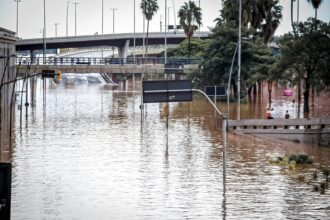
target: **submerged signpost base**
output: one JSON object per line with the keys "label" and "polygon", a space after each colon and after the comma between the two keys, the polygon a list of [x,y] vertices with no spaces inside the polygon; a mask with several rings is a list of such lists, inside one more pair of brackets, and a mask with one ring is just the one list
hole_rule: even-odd
{"label": "submerged signpost base", "polygon": [[225,193],[226,187],[226,160],[227,152],[226,154],[227,148],[227,118],[217,107],[207,95],[207,94],[200,90],[196,89],[191,89],[192,85],[190,80],[167,80],[147,81],[143,81],[142,77],[142,85],[141,104],[140,108],[144,106],[142,103],[152,103],[169,102],[173,102],[192,101],[192,92],[197,92],[203,95],[209,102],[220,116],[222,118],[223,124],[222,128],[223,132],[223,188]]}

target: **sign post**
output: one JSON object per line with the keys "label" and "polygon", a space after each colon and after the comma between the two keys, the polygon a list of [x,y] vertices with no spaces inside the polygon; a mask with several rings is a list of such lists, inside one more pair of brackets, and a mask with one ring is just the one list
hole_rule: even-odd
{"label": "sign post", "polygon": [[[196,89],[192,89],[192,85],[190,80],[160,80],[156,81],[143,81],[142,86],[142,95],[141,102],[146,103],[172,102],[192,101],[192,91],[198,92],[205,96],[206,98],[214,108],[217,113],[222,117],[223,121],[223,128],[222,126],[223,134],[223,181],[224,193],[226,189],[226,168],[227,146],[227,119],[221,111],[217,107],[212,101],[207,94],[200,90]],[[214,95],[218,94],[224,96],[225,96],[225,87],[222,87],[217,93],[217,89],[214,87]]]}

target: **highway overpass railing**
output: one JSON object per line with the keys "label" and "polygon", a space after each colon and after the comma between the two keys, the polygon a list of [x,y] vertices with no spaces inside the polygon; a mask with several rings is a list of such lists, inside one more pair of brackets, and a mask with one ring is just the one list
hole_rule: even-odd
{"label": "highway overpass railing", "polygon": [[[106,58],[84,57],[47,57],[46,61],[45,63],[42,57],[33,58],[27,57],[17,57],[16,61],[16,65],[74,65],[109,65],[114,64],[118,65],[133,64],[139,65],[146,64],[165,64],[165,59],[157,57],[151,57],[145,58],[139,57],[135,58],[131,57],[125,58]],[[201,61],[201,59],[191,58],[193,59],[183,58],[166,58],[166,64],[181,65],[199,64]]]}

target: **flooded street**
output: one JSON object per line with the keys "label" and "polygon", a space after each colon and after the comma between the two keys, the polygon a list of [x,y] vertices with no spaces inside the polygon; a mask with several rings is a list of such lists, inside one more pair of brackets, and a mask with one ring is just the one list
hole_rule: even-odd
{"label": "flooded street", "polygon": [[[226,192],[224,194],[222,174],[222,133],[215,121],[214,110],[202,97],[196,97],[192,103],[170,103],[168,130],[166,130],[166,118],[163,104],[148,104],[145,108],[145,116],[142,123],[139,106],[141,98],[139,91],[124,91],[118,87],[112,87],[101,83],[73,85],[47,84],[46,102],[44,106],[40,79],[36,95],[36,107],[29,107],[27,119],[23,110],[22,130],[20,126],[19,111],[16,109],[16,128],[14,132],[12,192],[12,219],[19,220],[53,219],[60,220],[75,219],[79,220],[100,219],[330,219],[330,194],[329,190],[323,195],[312,190],[312,186],[297,180],[297,173],[306,173],[306,179],[310,178],[313,170],[322,166],[330,166],[330,149],[315,146],[282,142],[229,134]],[[313,157],[314,164],[292,173],[284,173],[281,167],[270,163],[270,159],[275,156],[285,156],[294,153],[305,153]],[[264,112],[259,106],[242,105],[242,118],[263,116]],[[219,104],[225,112],[227,108]]]}

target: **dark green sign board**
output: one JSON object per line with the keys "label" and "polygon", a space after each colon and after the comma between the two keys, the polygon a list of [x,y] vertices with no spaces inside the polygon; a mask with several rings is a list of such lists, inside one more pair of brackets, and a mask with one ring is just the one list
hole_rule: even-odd
{"label": "dark green sign board", "polygon": [[156,81],[143,81],[143,103],[149,103],[170,102],[175,102],[192,101],[192,88],[191,81],[189,80],[160,80]]}

